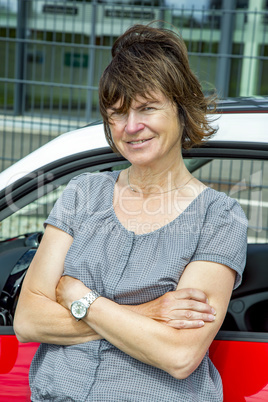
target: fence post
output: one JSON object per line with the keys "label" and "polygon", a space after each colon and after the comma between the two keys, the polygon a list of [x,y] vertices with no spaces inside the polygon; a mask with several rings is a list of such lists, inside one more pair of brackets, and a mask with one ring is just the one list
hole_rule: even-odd
{"label": "fence post", "polygon": [[235,19],[234,11],[236,7],[236,0],[223,0],[222,9],[223,14],[221,18],[221,31],[219,47],[219,55],[217,64],[216,81],[216,88],[218,93],[220,97],[228,97],[230,78],[231,55],[232,53],[232,43],[234,23],[234,17]]}
{"label": "fence post", "polygon": [[259,61],[258,57],[260,42],[262,37],[263,27],[262,16],[261,12],[265,6],[265,0],[250,0],[249,3],[248,15],[247,28],[245,32],[243,62],[242,67],[241,78],[240,85],[241,83],[240,96],[251,96],[257,94],[257,85],[258,71]]}
{"label": "fence post", "polygon": [[23,83],[22,81],[24,77],[24,59],[25,45],[24,40],[26,36],[26,0],[19,0],[18,3],[17,20],[16,39],[19,39],[16,42],[15,67],[15,80],[20,80],[15,82],[14,87],[14,115],[21,115],[23,111],[22,110],[23,100],[22,102],[23,90]]}
{"label": "fence post", "polygon": [[88,86],[90,87],[87,92],[86,114],[86,118],[87,122],[90,122],[92,118],[93,100],[93,89],[90,89],[93,87],[94,83],[95,58],[96,36],[96,31],[97,9],[97,0],[92,0],[91,7],[91,29],[90,46],[89,57],[88,80]]}

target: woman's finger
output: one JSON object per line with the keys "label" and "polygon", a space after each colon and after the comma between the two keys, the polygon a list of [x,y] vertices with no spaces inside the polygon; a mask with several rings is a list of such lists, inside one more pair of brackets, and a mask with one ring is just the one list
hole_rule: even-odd
{"label": "woman's finger", "polygon": [[205,303],[208,303],[208,299],[206,295],[202,290],[194,288],[182,288],[184,289],[179,289],[168,293],[171,293],[175,299],[190,299],[198,301]]}
{"label": "woman's finger", "polygon": [[207,303],[201,302],[191,299],[176,299],[170,293],[163,296],[161,300],[161,307],[158,311],[161,318],[177,319],[181,319],[182,310],[189,310],[189,311],[202,313],[211,314],[215,315],[216,313],[215,309]]}
{"label": "woman's finger", "polygon": [[190,321],[184,320],[174,320],[170,321],[165,323],[165,324],[176,329],[193,329],[203,327],[205,323],[203,320]]}
{"label": "woman's finger", "polygon": [[[169,314],[176,314],[177,311],[184,310],[188,310],[203,313],[211,314],[215,315],[216,313],[215,309],[207,303],[203,303],[192,300],[186,300],[188,299],[184,300],[180,300],[175,302],[171,305],[169,306],[170,312],[169,310]],[[175,316],[172,317],[175,318]]]}
{"label": "woman's finger", "polygon": [[175,321],[179,320],[186,321],[194,321],[201,320],[207,322],[211,322],[215,320],[215,315],[210,313],[202,313],[194,311],[188,310],[178,310],[172,315],[171,313],[170,319],[166,321]]}

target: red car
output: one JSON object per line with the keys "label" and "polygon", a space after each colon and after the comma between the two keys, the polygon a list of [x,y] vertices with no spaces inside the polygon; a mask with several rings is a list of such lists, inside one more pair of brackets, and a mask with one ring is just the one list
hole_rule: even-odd
{"label": "red car", "polygon": [[[210,356],[222,376],[225,402],[256,401],[268,401],[268,134],[268,98],[225,101],[218,106],[222,114],[216,123],[219,127],[218,134],[202,147],[183,152],[189,170],[204,183],[237,199],[243,208],[249,220],[247,263],[242,284],[233,294],[224,323],[210,348]],[[0,231],[0,401],[30,401],[30,392],[28,382],[28,373],[31,360],[38,346],[32,343],[22,344],[17,341],[12,326],[14,313],[23,279],[42,237],[43,223],[55,201],[70,179],[84,171],[99,171],[125,168],[128,164],[122,157],[112,153],[105,140],[102,124],[89,126],[60,136],[12,166],[0,174],[0,212],[1,216]]]}

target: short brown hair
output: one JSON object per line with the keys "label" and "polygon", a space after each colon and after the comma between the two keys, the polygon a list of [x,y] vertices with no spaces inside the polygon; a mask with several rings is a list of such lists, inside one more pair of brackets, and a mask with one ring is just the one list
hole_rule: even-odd
{"label": "short brown hair", "polygon": [[182,137],[182,147],[186,149],[199,144],[214,134],[217,130],[211,126],[207,114],[215,110],[215,96],[205,97],[202,91],[200,83],[190,68],[188,58],[187,49],[183,40],[179,35],[169,29],[157,28],[147,25],[134,25],[116,40],[112,48],[112,60],[103,73],[100,80],[99,93],[100,110],[103,118],[105,134],[108,142],[114,151],[118,152],[113,142],[109,126],[109,120],[107,109],[113,106],[118,100],[122,100],[120,112],[127,112],[133,100],[138,96],[149,97],[150,93],[160,91],[170,100],[177,105],[178,115],[184,127]]}

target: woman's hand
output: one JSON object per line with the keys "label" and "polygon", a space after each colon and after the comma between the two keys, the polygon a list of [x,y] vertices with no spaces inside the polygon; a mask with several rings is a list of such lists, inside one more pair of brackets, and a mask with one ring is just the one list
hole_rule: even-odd
{"label": "woman's hand", "polygon": [[177,329],[196,328],[202,327],[207,322],[214,322],[216,312],[213,307],[209,305],[207,298],[204,292],[198,289],[188,288],[171,291],[158,298],[150,302],[137,306],[132,306],[132,310]]}
{"label": "woman's hand", "polygon": [[72,302],[81,298],[87,294],[90,290],[90,289],[85,286],[81,281],[72,277],[65,275],[67,276],[62,276],[59,281],[56,290],[56,299],[59,304],[68,309],[70,309]]}

